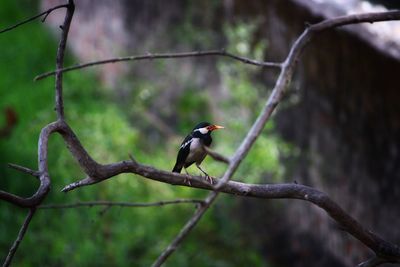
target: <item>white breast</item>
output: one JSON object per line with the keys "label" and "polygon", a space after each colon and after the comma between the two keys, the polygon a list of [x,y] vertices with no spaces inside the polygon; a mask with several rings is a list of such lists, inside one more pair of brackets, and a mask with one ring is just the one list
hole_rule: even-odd
{"label": "white breast", "polygon": [[201,163],[205,157],[206,156],[206,152],[204,150],[201,142],[199,138],[193,138],[193,140],[190,144],[190,152],[187,158],[187,162],[196,162]]}

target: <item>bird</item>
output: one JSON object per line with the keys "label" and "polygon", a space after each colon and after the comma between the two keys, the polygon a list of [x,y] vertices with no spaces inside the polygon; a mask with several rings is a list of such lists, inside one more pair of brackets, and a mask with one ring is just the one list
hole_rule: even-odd
{"label": "bird", "polygon": [[181,173],[183,167],[188,175],[188,173],[186,169],[194,163],[196,166],[210,181],[212,184],[212,180],[210,177],[200,166],[207,154],[203,146],[209,147],[211,145],[212,141],[211,133],[215,130],[221,129],[225,128],[223,126],[215,125],[208,122],[201,122],[196,125],[193,129],[190,134],[186,136],[181,145],[177,156],[176,163],[172,171],[176,173]]}

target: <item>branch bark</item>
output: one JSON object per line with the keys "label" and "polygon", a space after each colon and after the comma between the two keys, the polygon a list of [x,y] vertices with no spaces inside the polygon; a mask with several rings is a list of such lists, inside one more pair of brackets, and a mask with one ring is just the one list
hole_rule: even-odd
{"label": "branch bark", "polygon": [[[252,197],[264,199],[299,199],[312,203],[325,210],[330,217],[334,220],[347,232],[363,243],[379,255],[383,255],[387,258],[391,257],[400,259],[400,249],[398,246],[385,241],[379,236],[363,227],[362,225],[349,215],[338,205],[324,193],[308,186],[297,184],[249,184],[232,181],[227,181],[218,191],[237,196]],[[102,172],[106,176],[95,179],[85,178],[77,183],[73,183],[65,187],[62,191],[67,192],[80,187],[94,184],[110,178],[108,175],[117,175],[123,173],[131,173],[157,181],[173,185],[177,185],[209,190],[214,190],[213,185],[204,183],[202,177],[172,173],[168,171],[159,170],[152,167],[130,161],[122,161],[122,162],[105,165],[101,165]],[[188,223],[178,236],[180,240],[192,229],[216,197],[217,192],[211,192],[209,196],[205,199],[203,204],[195,213],[192,218]],[[170,245],[170,249],[175,250],[179,243]],[[185,179],[189,179],[192,185],[189,186],[185,181]]]}
{"label": "branch bark", "polygon": [[29,225],[32,219],[34,214],[35,214],[36,208],[31,208],[28,213],[27,217],[26,217],[22,226],[21,227],[17,237],[9,251],[9,252],[3,264],[3,267],[7,267],[10,266],[12,260],[19,246],[23,239]]}
{"label": "branch bark", "polygon": [[154,202],[146,203],[122,202],[106,201],[99,201],[79,202],[67,204],[52,204],[42,205],[38,206],[38,209],[66,209],[82,207],[107,206],[105,207],[146,207],[163,206],[177,204],[202,204],[204,200],[194,199],[175,199],[177,200],[163,201]]}
{"label": "branch bark", "polygon": [[[48,143],[50,135],[55,132],[60,131],[62,125],[65,123],[64,118],[62,91],[62,73],[56,73],[55,97],[55,101],[57,116],[59,120],[49,124],[42,129],[39,137],[38,148],[38,162],[39,170],[38,172],[34,172],[22,166],[13,165],[11,166],[17,169],[29,173],[34,176],[39,175],[40,184],[38,189],[31,197],[23,198],[10,193],[6,192],[0,190],[0,198],[17,206],[31,208],[25,220],[24,224],[21,226],[20,231],[16,240],[12,246],[3,265],[5,266],[9,266],[18,247],[24,236],[30,222],[35,213],[37,206],[39,206],[45,198],[50,190],[50,186],[51,182],[48,170]],[[68,4],[54,7],[3,31],[4,32],[15,28],[44,15],[43,21],[54,10],[65,7],[67,8],[65,19],[63,25],[61,26],[62,34],[58,48],[57,54],[56,65],[57,68],[63,68],[64,56],[67,38],[75,7],[73,0],[68,0]]]}
{"label": "branch bark", "polygon": [[48,15],[55,10],[68,7],[69,6],[65,4],[63,5],[59,5],[49,9],[39,14],[29,18],[21,22],[6,28],[0,31],[0,34],[12,30],[16,28],[32,21],[43,16],[42,22],[44,22]]}
{"label": "branch bark", "polygon": [[[62,191],[67,192],[80,187],[98,183],[121,173],[133,173],[151,179],[170,184],[188,186],[184,181],[187,179],[191,181],[191,186],[212,191],[195,212],[177,236],[155,262],[152,266],[159,266],[163,264],[196,225],[204,214],[213,203],[220,192],[243,196],[267,199],[278,198],[301,199],[312,203],[320,207],[346,231],[359,240],[377,254],[379,261],[375,260],[369,261],[378,264],[385,262],[395,262],[400,260],[400,248],[396,245],[386,241],[364,227],[347,213],[324,193],[309,187],[297,184],[273,184],[257,185],[234,182],[230,180],[240,164],[262,131],[266,123],[281,100],[286,89],[291,79],[296,65],[304,49],[314,35],[322,31],[345,25],[357,23],[396,20],[400,19],[400,11],[396,11],[346,16],[327,20],[310,26],[300,35],[291,48],[287,57],[283,63],[274,63],[257,61],[234,55],[221,50],[198,52],[157,54],[116,58],[92,62],[64,68],[63,63],[66,44],[70,25],[74,11],[74,1],[68,0],[67,10],[62,30],[62,34],[57,53],[56,70],[36,77],[40,79],[52,75],[56,76],[55,88],[56,93],[55,102],[58,120],[45,126],[41,132],[38,144],[40,185],[36,193],[30,198],[22,198],[0,190],[0,198],[16,205],[30,208],[30,211],[11,250],[13,253],[5,263],[10,262],[38,206],[46,196],[50,188],[50,180],[47,163],[48,154],[47,149],[49,136],[55,132],[60,133],[73,156],[88,176],[84,179],[66,186]],[[229,162],[227,170],[215,186],[204,183],[203,178],[178,174],[160,170],[133,161],[124,161],[103,165],[92,159],[64,119],[64,114],[62,92],[62,76],[63,72],[104,64],[133,60],[168,58],[199,57],[202,56],[222,56],[232,58],[248,64],[264,67],[278,67],[281,71],[273,90],[264,107],[245,138],[231,159],[222,158],[224,162]]]}
{"label": "branch bark", "polygon": [[[74,13],[75,7],[73,0],[68,0],[68,6],[64,22],[62,26],[61,25],[62,33],[61,38],[58,47],[56,59],[56,70],[63,68],[65,51],[67,39],[72,18]],[[56,94],[55,99],[57,116],[59,120],[64,120],[64,111],[62,91],[63,89],[62,81],[62,77],[63,73],[59,71],[55,71],[55,84]]]}
{"label": "branch bark", "polygon": [[[356,23],[395,20],[400,19],[400,11],[390,11],[392,12],[373,13],[345,16],[326,20],[322,22],[312,25],[304,31],[292,46],[286,59],[282,64],[281,71],[273,90],[266,104],[255,122],[240,146],[236,151],[227,169],[222,178],[213,189],[219,190],[229,181],[252,146],[258,137],[278,104],[282,99],[284,92],[292,77],[295,68],[302,52],[313,36],[320,32],[337,27]],[[218,195],[217,193],[212,193],[207,197],[204,210],[199,209],[183,228],[188,229],[184,233],[180,232],[172,242],[172,251],[170,246],[163,252],[155,262],[154,266],[160,266],[168,257],[190,231],[191,230]],[[380,248],[374,247],[375,243],[368,238],[362,242],[376,252]],[[357,237],[358,233],[356,231],[354,236]]]}
{"label": "branch bark", "polygon": [[58,72],[62,73],[85,68],[92,67],[97,65],[101,65],[120,62],[129,61],[151,60],[158,59],[176,59],[180,58],[212,56],[218,56],[227,57],[241,62],[247,64],[262,67],[281,68],[281,63],[269,62],[265,62],[247,58],[230,53],[223,50],[212,50],[208,51],[196,51],[192,52],[170,53],[157,53],[153,54],[149,53],[145,55],[137,55],[124,57],[120,57],[85,63],[63,68],[56,69],[55,71],[46,72],[35,77],[34,80],[37,81],[48,77],[54,75]]}

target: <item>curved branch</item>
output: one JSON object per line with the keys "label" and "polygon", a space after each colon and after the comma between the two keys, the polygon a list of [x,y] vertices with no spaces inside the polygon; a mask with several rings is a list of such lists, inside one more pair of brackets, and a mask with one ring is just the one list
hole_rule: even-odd
{"label": "curved branch", "polygon": [[[43,201],[50,189],[50,183],[51,185],[50,177],[48,171],[48,141],[51,134],[55,132],[60,130],[61,122],[54,122],[49,124],[42,129],[39,137],[38,150],[38,159],[39,171],[31,174],[32,175],[39,174],[39,178],[40,184],[36,192],[32,196],[27,198],[23,198],[13,194],[0,190],[0,199],[4,200],[10,203],[21,207],[28,208],[32,208],[37,206]],[[17,169],[22,170],[20,165]]]}
{"label": "curved branch", "polygon": [[153,54],[149,53],[145,55],[137,55],[124,57],[120,57],[102,60],[79,64],[72,66],[64,68],[57,68],[57,70],[44,73],[39,75],[34,78],[35,81],[40,80],[53,75],[58,72],[62,73],[94,66],[127,61],[153,60],[154,59],[166,59],[195,57],[214,56],[218,56],[227,57],[241,62],[246,64],[253,65],[261,67],[281,68],[281,64],[273,62],[265,62],[247,58],[230,53],[223,50],[210,50],[208,51],[196,51],[192,52],[170,53],[157,53]]}
{"label": "curved branch", "polygon": [[[282,66],[281,71],[274,88],[263,109],[242,143],[230,161],[227,171],[214,187],[199,181],[201,178],[161,171],[132,161],[126,161],[105,165],[94,164],[90,169],[92,174],[87,172],[88,176],[84,179],[66,186],[62,191],[66,192],[79,187],[97,183],[121,173],[131,172],[152,179],[172,184],[178,184],[186,186],[185,179],[191,180],[193,187],[215,190],[206,199],[203,206],[197,210],[178,235],[156,261],[153,266],[158,266],[163,263],[182,241],[199,220],[218,195],[218,191],[234,194],[264,198],[293,198],[305,200],[313,203],[322,208],[348,232],[378,254],[389,258],[393,257],[397,259],[400,257],[400,249],[395,245],[385,241],[378,236],[362,227],[359,223],[346,213],[334,202],[323,193],[311,188],[294,184],[272,185],[251,185],[229,182],[238,167],[260,134],[271,115],[282,98],[285,90],[292,77],[294,69],[304,49],[314,34],[325,30],[344,25],[365,22],[400,19],[400,11],[373,13],[365,15],[354,15],[327,20],[311,26],[305,30],[295,42]],[[76,144],[75,139],[68,138],[72,132],[70,128],[63,136],[69,147],[81,147],[80,143]],[[73,155],[81,165],[85,165],[77,159],[88,153],[82,148],[83,152],[82,156],[79,149]],[[155,58],[150,55],[141,59]],[[119,61],[137,59],[123,58]],[[197,56],[192,54],[189,56]]]}
{"label": "curved branch", "polygon": [[[49,192],[51,183],[48,171],[48,144],[49,136],[54,132],[59,131],[64,121],[64,115],[62,93],[62,73],[56,72],[56,83],[55,85],[56,97],[55,101],[58,121],[49,124],[42,129],[39,137],[38,148],[38,162],[39,170],[37,173],[23,167],[14,165],[13,167],[21,171],[27,172],[34,176],[39,174],[40,185],[36,192],[30,198],[23,198],[0,190],[0,198],[13,204],[22,207],[29,207],[30,211],[28,214],[16,240],[11,248],[9,253],[3,265],[8,267],[19,245],[23,238],[29,224],[36,210],[36,208],[42,202]],[[45,14],[44,21],[53,10],[64,7],[67,7],[66,15],[62,29],[62,34],[58,48],[57,54],[56,65],[57,69],[61,68],[63,65],[66,42],[70,25],[74,11],[74,4],[73,0],[68,0],[68,4],[54,7],[36,16],[7,29],[5,30],[10,30],[28,22]]]}
{"label": "curved branch", "polygon": [[29,18],[21,22],[7,28],[0,31],[0,34],[14,29],[29,22],[41,17],[44,15],[44,17],[42,20],[42,22],[44,22],[48,15],[53,11],[61,8],[65,8],[69,6],[66,4],[62,5],[59,5],[49,9],[39,14]]}

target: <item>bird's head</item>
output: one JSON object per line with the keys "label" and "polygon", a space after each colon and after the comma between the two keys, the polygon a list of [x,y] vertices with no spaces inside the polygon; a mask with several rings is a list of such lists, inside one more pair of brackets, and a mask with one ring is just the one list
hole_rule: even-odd
{"label": "bird's head", "polygon": [[203,122],[199,123],[195,128],[194,126],[193,133],[199,133],[203,135],[206,135],[210,133],[215,130],[221,129],[225,128],[222,126],[211,124],[207,122]]}

